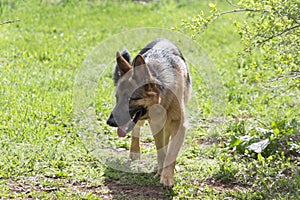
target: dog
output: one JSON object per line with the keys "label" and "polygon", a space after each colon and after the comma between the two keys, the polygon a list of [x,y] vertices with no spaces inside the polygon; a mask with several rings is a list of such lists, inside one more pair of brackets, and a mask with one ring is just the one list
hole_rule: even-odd
{"label": "dog", "polygon": [[169,40],[162,38],[158,38],[146,45],[131,62],[130,53],[125,49],[116,53],[116,64],[113,76],[116,93],[116,104],[111,113],[107,121],[108,126],[117,127],[117,134],[121,137],[125,137],[128,132],[132,131],[130,153],[130,159],[140,159],[140,145],[139,143],[140,129],[146,119],[149,121],[150,128],[153,135],[157,152],[158,169],[156,175],[160,177],[160,183],[167,187],[172,187],[174,183],[174,171],[177,156],[185,138],[186,130],[186,105],[189,99],[191,88],[191,81],[188,68],[186,61],[178,47]]}

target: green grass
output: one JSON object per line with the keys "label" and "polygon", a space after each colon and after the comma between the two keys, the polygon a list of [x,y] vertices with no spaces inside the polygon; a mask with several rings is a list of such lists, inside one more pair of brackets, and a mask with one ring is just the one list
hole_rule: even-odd
{"label": "green grass", "polygon": [[[145,27],[159,27],[169,29],[176,27],[188,35],[192,34],[187,30],[182,30],[181,20],[197,14],[201,10],[209,10],[207,1],[167,1],[142,4],[129,1],[120,2],[102,1],[8,1],[0,0],[0,22],[17,19],[21,21],[0,26],[0,197],[6,198],[73,199],[146,199],[183,198],[207,199],[299,199],[300,187],[299,156],[300,152],[299,133],[299,87],[288,88],[290,79],[282,78],[277,79],[273,70],[259,68],[259,54],[243,61],[238,53],[242,49],[238,36],[231,25],[234,20],[244,20],[241,15],[223,17],[195,39],[207,53],[215,76],[210,79],[197,76],[197,66],[191,65],[194,94],[192,100],[190,126],[185,147],[178,159],[178,167],[175,177],[175,185],[172,191],[161,188],[158,179],[154,178],[152,173],[133,173],[115,170],[109,167],[111,163],[93,153],[90,146],[80,137],[82,130],[73,112],[78,106],[74,100],[80,94],[73,92],[76,88],[75,80],[83,65],[84,60],[93,56],[95,49],[119,33]],[[107,71],[98,81],[95,106],[96,120],[110,145],[125,149],[129,148],[129,137],[121,141],[113,130],[104,124],[113,105],[111,71]],[[247,146],[268,138],[271,143],[260,153],[251,152]],[[154,153],[151,143],[152,138],[145,135],[143,153]],[[222,86],[211,92],[209,80],[219,82]],[[113,62],[113,54],[97,58]],[[114,164],[126,166],[126,160],[119,159]],[[222,98],[211,101],[211,95]],[[118,50],[115,44],[110,51],[114,52]],[[251,136],[251,140],[243,140],[244,136]],[[253,60],[258,64],[253,66]],[[218,106],[214,110],[215,102]]]}

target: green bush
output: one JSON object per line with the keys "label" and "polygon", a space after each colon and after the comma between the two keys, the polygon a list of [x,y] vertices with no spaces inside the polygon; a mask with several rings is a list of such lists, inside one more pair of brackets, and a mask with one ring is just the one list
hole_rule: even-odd
{"label": "green bush", "polygon": [[216,4],[210,3],[211,10],[208,15],[201,11],[198,15],[193,17],[192,19],[183,21],[183,25],[194,32],[194,37],[204,30],[215,20],[224,15],[236,13],[244,13],[245,15],[241,16],[237,16],[237,18],[246,16],[246,20],[236,20],[234,24],[244,46],[244,51],[242,53],[245,57],[259,49],[259,50],[263,57],[263,62],[258,66],[262,69],[272,69],[281,74],[287,73],[299,76],[300,62],[300,42],[299,38],[300,30],[300,14],[299,16],[300,5],[300,1],[278,0],[267,0],[263,1],[255,0],[241,0],[236,3],[226,0],[232,6],[232,10],[225,11],[221,11]]}

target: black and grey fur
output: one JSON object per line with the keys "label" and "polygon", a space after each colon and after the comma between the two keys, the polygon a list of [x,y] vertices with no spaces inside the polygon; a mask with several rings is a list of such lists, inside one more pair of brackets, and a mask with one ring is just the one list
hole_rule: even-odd
{"label": "black and grey fur", "polygon": [[[159,60],[161,60],[166,67],[171,64],[174,68],[174,63],[177,63],[178,59],[182,59],[185,63],[187,67],[187,65],[186,61],[178,47],[176,46],[168,40],[163,38],[159,38],[155,40],[146,45],[139,53],[141,55],[146,59],[150,55],[150,59]],[[129,51],[125,48],[123,48],[121,52],[121,54],[125,59],[127,62],[132,64],[131,61],[131,56]],[[118,81],[121,77],[119,68],[116,66],[113,74],[114,84],[116,86]],[[187,72],[187,85],[191,84],[188,68],[186,68]]]}
{"label": "black and grey fur", "polygon": [[147,44],[131,62],[130,53],[124,48],[121,53],[117,52],[116,57],[117,63],[114,73],[114,84],[116,88],[116,96],[117,102],[107,121],[110,126],[118,127],[117,133],[121,137],[125,137],[128,132],[132,131],[132,138],[130,152],[130,158],[135,159],[140,158],[140,149],[139,144],[140,128],[144,120],[148,120],[154,138],[157,151],[158,169],[157,175],[160,175],[160,182],[166,186],[172,186],[174,182],[173,177],[176,159],[183,142],[186,130],[186,125],[185,121],[186,113],[185,108],[190,94],[191,86],[191,82],[186,61],[178,47],[167,39],[159,38]]}

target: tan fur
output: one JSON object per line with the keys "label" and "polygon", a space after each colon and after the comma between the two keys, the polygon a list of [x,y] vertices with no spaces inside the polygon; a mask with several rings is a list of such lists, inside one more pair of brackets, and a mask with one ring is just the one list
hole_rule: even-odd
{"label": "tan fur", "polygon": [[[160,182],[165,186],[170,187],[175,183],[173,178],[176,161],[179,151],[183,143],[186,131],[186,125],[185,121],[186,113],[186,104],[189,98],[190,90],[190,82],[187,65],[178,48],[169,41],[162,39],[149,44],[150,50],[146,49],[142,50],[143,54],[136,57],[131,65],[125,60],[119,52],[116,56],[118,70],[115,75],[117,82],[116,86],[117,104],[112,113],[122,113],[122,106],[128,95],[132,95],[143,96],[129,102],[129,107],[143,107],[148,111],[139,120],[132,130],[130,153],[130,158],[134,160],[140,158],[140,128],[144,125],[144,120],[148,120],[154,139],[157,152],[157,157],[158,165],[157,176],[160,176]],[[167,47],[166,51],[160,48]],[[109,120],[112,120],[112,115]]]}

